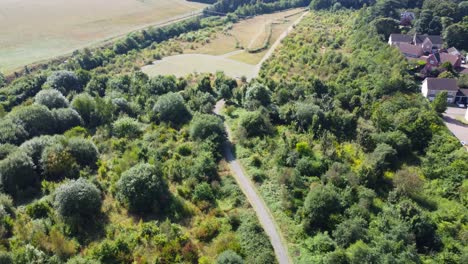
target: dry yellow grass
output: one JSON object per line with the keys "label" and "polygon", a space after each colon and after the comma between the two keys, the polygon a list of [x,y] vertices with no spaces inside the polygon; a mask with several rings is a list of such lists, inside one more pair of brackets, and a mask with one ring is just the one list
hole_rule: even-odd
{"label": "dry yellow grass", "polygon": [[23,65],[65,54],[73,51],[128,32],[146,26],[166,21],[171,18],[187,14],[193,11],[202,9],[205,5],[193,2],[183,0],[54,0],[0,0],[0,71],[8,72]]}
{"label": "dry yellow grass", "polygon": [[[160,75],[168,75],[185,76],[191,73],[214,73],[217,71],[223,71],[229,76],[237,78],[244,76],[248,79],[255,77],[256,71],[256,66],[267,53],[268,49],[257,53],[249,53],[236,47],[237,41],[262,46],[268,34],[262,34],[262,29],[264,30],[266,23],[277,22],[272,25],[272,32],[270,42],[272,45],[280,36],[294,21],[300,17],[302,13],[298,14],[302,9],[293,9],[287,11],[264,15],[241,21],[233,25],[232,29],[225,33],[220,32],[207,43],[201,44],[202,43],[177,42],[183,46],[184,54],[166,57],[159,61],[154,62],[154,64],[142,67],[142,71],[151,76]],[[288,15],[292,16],[285,19]]]}

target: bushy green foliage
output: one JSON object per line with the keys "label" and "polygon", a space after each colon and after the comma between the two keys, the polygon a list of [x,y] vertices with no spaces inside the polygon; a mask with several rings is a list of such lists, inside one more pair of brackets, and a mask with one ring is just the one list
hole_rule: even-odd
{"label": "bushy green foliage", "polygon": [[262,136],[270,134],[274,131],[270,121],[269,117],[263,113],[259,111],[254,112],[249,112],[243,115],[240,121],[240,129],[241,129],[240,133],[246,137],[251,137]]}
{"label": "bushy green foliage", "polygon": [[445,112],[447,108],[447,93],[448,92],[444,91],[437,94],[432,104],[433,109],[440,114]]}
{"label": "bushy green foliage", "polygon": [[0,252],[0,263],[5,264],[14,264],[13,259],[10,253],[6,252]]}
{"label": "bushy green foliage", "polygon": [[46,106],[50,109],[57,108],[65,108],[69,106],[69,104],[68,100],[64,97],[62,93],[57,90],[53,89],[45,89],[47,90],[43,90],[36,94],[35,98],[35,103]]}
{"label": "bushy green foliage", "polygon": [[247,109],[253,110],[257,109],[261,106],[267,106],[270,104],[271,100],[271,91],[265,85],[257,83],[255,83],[247,89],[245,97],[244,104]]}
{"label": "bushy green foliage", "polygon": [[138,213],[148,213],[157,210],[162,210],[165,203],[168,199],[167,195],[168,193],[166,184],[163,178],[162,170],[156,166],[148,164],[138,164],[123,173],[118,183],[117,182],[118,196],[119,200],[127,206],[132,211]]}
{"label": "bushy green foliage", "polygon": [[134,138],[139,137],[142,132],[142,124],[140,123],[135,119],[127,117],[123,117],[116,120],[113,124],[113,129],[112,131],[115,136],[120,138],[124,137],[129,138]]}
{"label": "bushy green foliage", "polygon": [[72,91],[74,91],[79,92],[81,88],[81,84],[77,76],[74,72],[62,70],[60,71],[56,71],[51,73],[47,78],[47,80],[46,85],[59,91],[63,94],[67,94]]}
{"label": "bushy green foliage", "polygon": [[59,133],[63,133],[71,128],[83,125],[83,121],[81,117],[77,111],[73,109],[69,108],[63,108],[59,109],[53,109],[52,111],[55,121],[56,132]]}
{"label": "bushy green foliage", "polygon": [[303,222],[305,231],[311,232],[317,228],[320,229],[329,229],[333,228],[333,223],[330,218],[335,214],[340,213],[342,208],[339,194],[338,194],[336,189],[329,185],[325,186],[319,185],[311,189],[308,194],[304,202],[304,206],[303,210],[304,218]]}
{"label": "bushy green foliage", "polygon": [[55,132],[55,128],[53,124],[56,122],[52,113],[46,106],[35,104],[32,105],[17,107],[12,112],[7,115],[7,117],[23,125],[24,129],[28,133],[29,137],[39,136],[45,134],[51,134]]}
{"label": "bushy green foliage", "polygon": [[97,148],[93,142],[87,139],[76,137],[68,140],[67,142],[67,146],[71,155],[73,156],[78,164],[82,166],[87,166],[94,167],[97,162],[99,157],[99,153]]}
{"label": "bushy green foliage", "polygon": [[71,103],[71,107],[77,111],[86,123],[90,123],[91,119],[96,108],[96,104],[94,98],[88,94],[85,93],[75,96]]}
{"label": "bushy green foliage", "polygon": [[79,175],[79,170],[77,162],[74,156],[70,152],[70,151],[64,144],[60,143],[54,143],[44,148],[41,155],[40,164],[43,176],[49,180],[56,181],[61,180],[65,178],[75,178]]}
{"label": "bushy green foliage", "polygon": [[247,256],[244,263],[254,263],[265,264],[274,262],[275,258],[271,245],[267,236],[263,233],[261,233],[262,228],[258,223],[254,215],[249,214],[242,217],[242,222],[240,226],[237,231],[242,250]]}
{"label": "bushy green foliage", "polygon": [[219,255],[216,261],[216,264],[243,264],[244,262],[241,256],[240,256],[235,252],[231,250],[226,250]]}
{"label": "bushy green foliage", "polygon": [[39,178],[35,171],[35,166],[32,159],[23,151],[19,150],[9,155],[6,159],[0,161],[0,186],[2,191],[13,196],[21,194],[33,194],[37,189],[39,182]]}
{"label": "bushy green foliage", "polygon": [[102,203],[100,191],[92,184],[83,179],[76,180],[73,180],[60,186],[55,192],[54,206],[57,211],[62,217],[83,220],[94,217],[100,213]]}
{"label": "bushy green foliage", "polygon": [[183,99],[179,94],[175,93],[167,93],[167,94],[160,96],[154,106],[153,110],[158,120],[176,125],[184,123],[191,119],[191,115],[186,106]]}
{"label": "bushy green foliage", "polygon": [[193,194],[193,199],[196,201],[212,201],[214,200],[214,196],[213,191],[211,187],[208,183],[204,182],[203,183],[196,185]]}
{"label": "bushy green foliage", "polygon": [[20,120],[13,120],[9,118],[2,118],[0,121],[0,143],[4,144],[7,143],[15,144],[19,144],[29,137],[29,134],[25,129]]}
{"label": "bushy green foliage", "polygon": [[223,121],[218,117],[213,115],[205,114],[196,115],[191,122],[190,127],[190,135],[193,139],[202,141],[208,139],[213,141],[217,143],[222,143],[225,138],[225,131]]}

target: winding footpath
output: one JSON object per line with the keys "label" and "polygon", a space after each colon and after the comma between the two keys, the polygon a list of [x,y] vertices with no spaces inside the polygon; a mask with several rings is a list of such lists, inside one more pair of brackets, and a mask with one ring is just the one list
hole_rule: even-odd
{"label": "winding footpath", "polygon": [[[287,246],[284,239],[281,235],[273,217],[271,213],[263,200],[256,190],[256,187],[245,173],[242,166],[233,153],[232,142],[231,144],[232,136],[229,127],[225,124],[226,132],[227,130],[228,139],[223,146],[223,154],[232,172],[235,179],[242,191],[245,195],[253,208],[258,218],[261,225],[268,236],[272,245],[279,264],[288,264],[292,262],[289,256]],[[215,106],[214,113],[221,116],[221,111],[224,106],[224,100],[219,100]]]}
{"label": "winding footpath", "polygon": [[[288,264],[292,263],[291,259],[289,255],[286,242],[282,236],[270,211],[261,197],[258,193],[254,184],[246,174],[241,164],[234,155],[232,143],[232,134],[226,123],[224,125],[229,139],[223,144],[223,152],[224,157],[228,163],[235,179],[239,186],[253,208],[261,225],[268,236],[273,247],[277,260],[279,264]],[[287,30],[285,30],[282,34],[274,43],[259,63],[255,66],[254,77],[258,76],[262,65],[274,52],[281,42],[289,33],[293,31],[295,27],[308,13],[306,10]],[[214,111],[215,114],[221,116],[221,111],[225,104],[224,100],[220,100],[216,104]]]}

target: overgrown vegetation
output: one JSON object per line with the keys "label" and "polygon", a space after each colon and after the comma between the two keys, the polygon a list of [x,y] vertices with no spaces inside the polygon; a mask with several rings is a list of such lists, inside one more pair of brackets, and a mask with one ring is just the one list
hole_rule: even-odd
{"label": "overgrown vegetation", "polygon": [[[0,89],[0,263],[275,263],[272,247],[221,158],[221,144],[226,138],[221,118],[210,113],[217,99],[227,99],[225,114],[236,138],[236,154],[242,161],[274,215],[289,244],[291,255],[296,263],[467,263],[467,188],[468,154],[444,126],[438,114],[444,108],[443,97],[431,105],[420,96],[408,64],[399,52],[382,41],[376,28],[375,5],[358,11],[342,10],[336,3],[351,8],[361,8],[367,1],[328,1],[334,10],[312,12],[295,29],[272,58],[263,65],[259,78],[249,83],[232,79],[221,73],[214,75],[193,75],[178,79],[172,76],[149,77],[138,70],[145,58],[178,52],[176,41],[166,39],[197,28],[193,36],[205,36],[205,29],[229,23],[235,16],[192,20],[185,29],[176,26],[133,34],[110,48],[79,51],[69,60],[19,78]],[[304,1],[234,1],[243,4],[239,9],[229,1],[219,1],[216,7],[242,15],[269,12],[274,9],[309,4]]]}
{"label": "overgrown vegetation", "polygon": [[239,91],[243,95],[229,100],[226,112],[238,142],[237,153],[268,203],[287,238],[293,256],[298,263],[383,263],[387,262],[408,263],[460,263],[466,261],[466,211],[467,152],[444,126],[437,114],[444,108],[444,104],[435,102],[431,105],[421,96],[406,61],[400,53],[382,41],[369,20],[374,7],[355,12],[343,10],[334,12],[326,11],[311,13],[283,43],[282,47],[262,68],[260,78]]}

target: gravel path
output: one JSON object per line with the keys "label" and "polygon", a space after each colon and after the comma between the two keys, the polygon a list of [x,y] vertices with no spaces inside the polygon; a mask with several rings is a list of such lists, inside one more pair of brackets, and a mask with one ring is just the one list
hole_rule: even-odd
{"label": "gravel path", "polygon": [[[263,200],[256,190],[255,186],[245,173],[242,166],[233,154],[231,141],[232,137],[229,127],[225,124],[229,140],[225,142],[223,149],[225,158],[229,165],[234,177],[242,191],[245,195],[252,206],[258,218],[261,225],[268,236],[272,245],[279,264],[287,264],[292,263],[289,256],[286,244],[279,232],[277,226],[271,213]],[[221,111],[224,106],[224,99],[217,102],[214,111],[216,115],[221,115]]]}

